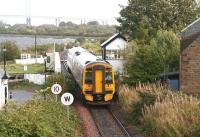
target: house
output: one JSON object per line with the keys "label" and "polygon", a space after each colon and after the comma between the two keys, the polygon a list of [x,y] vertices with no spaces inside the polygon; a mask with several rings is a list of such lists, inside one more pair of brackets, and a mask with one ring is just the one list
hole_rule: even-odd
{"label": "house", "polygon": [[199,85],[200,77],[200,19],[198,19],[195,21],[187,27],[182,31],[181,47],[180,60],[180,90],[185,91],[183,92],[194,94],[192,93],[199,94],[200,94],[200,83]]}
{"label": "house", "polygon": [[21,53],[21,58],[19,59],[15,59],[16,64],[24,64],[22,65],[29,64],[33,64],[37,63],[42,64],[44,63],[44,59],[42,55],[37,55],[36,59],[35,56],[36,55],[32,55],[27,53],[23,53],[22,55]]}
{"label": "house", "polygon": [[116,33],[107,40],[101,44],[102,54],[102,58],[110,63],[114,67],[115,71],[117,71],[121,73],[123,72],[123,65],[124,61],[122,53],[123,53],[126,48],[127,44],[127,42],[126,38],[121,35],[120,33]]}

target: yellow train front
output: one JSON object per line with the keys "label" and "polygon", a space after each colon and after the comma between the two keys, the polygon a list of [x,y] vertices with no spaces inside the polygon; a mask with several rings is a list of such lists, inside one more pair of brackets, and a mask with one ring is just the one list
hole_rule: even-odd
{"label": "yellow train front", "polygon": [[115,92],[115,88],[114,73],[113,67],[107,62],[100,59],[96,56],[88,51],[80,47],[74,47],[72,48],[67,50],[66,57],[67,55],[67,65],[69,70],[73,76],[76,82],[80,89],[79,93],[84,101],[89,104],[109,104],[112,99]]}
{"label": "yellow train front", "polygon": [[113,95],[115,92],[115,91],[114,70],[110,64],[103,62],[96,62],[88,64],[84,68],[83,79],[82,83],[83,83],[82,89],[82,93],[85,98],[85,101],[90,104],[109,104],[113,97]]}

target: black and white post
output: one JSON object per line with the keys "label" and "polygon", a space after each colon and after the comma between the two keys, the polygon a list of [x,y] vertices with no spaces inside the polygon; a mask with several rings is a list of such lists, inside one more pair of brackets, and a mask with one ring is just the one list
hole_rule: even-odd
{"label": "black and white post", "polygon": [[67,106],[67,112],[68,122],[69,120],[69,115],[70,117],[69,112],[69,106],[73,103],[74,99],[73,95],[70,93],[64,93],[61,97],[61,102],[65,105]]}

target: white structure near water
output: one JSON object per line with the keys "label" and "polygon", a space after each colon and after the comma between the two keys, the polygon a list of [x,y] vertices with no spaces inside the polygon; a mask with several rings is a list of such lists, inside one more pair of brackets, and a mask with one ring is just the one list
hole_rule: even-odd
{"label": "white structure near water", "polygon": [[101,44],[102,52],[102,58],[110,63],[114,68],[116,72],[123,73],[123,65],[125,61],[124,60],[122,54],[126,49],[127,45],[127,41],[125,37],[123,37],[120,33],[116,33],[107,40]]}
{"label": "white structure near water", "polygon": [[32,83],[39,85],[43,85],[45,82],[45,75],[39,74],[24,74],[24,79],[27,80]]}
{"label": "white structure near water", "polygon": [[4,70],[0,68],[0,108],[1,110],[3,106],[7,103],[9,98],[8,83],[8,79],[2,79],[5,74]]}
{"label": "white structure near water", "polygon": [[46,63],[48,71],[49,70],[51,70],[57,73],[60,73],[61,71],[61,65],[59,52],[54,52],[52,53],[46,53],[47,57],[47,63]]}
{"label": "white structure near water", "polygon": [[26,65],[27,64],[37,64],[35,63],[43,64],[44,63],[44,59],[42,55],[37,55],[36,59],[35,56],[36,55],[30,55],[32,54],[23,53],[25,54],[21,54],[21,59],[15,59],[15,63],[18,64]]}

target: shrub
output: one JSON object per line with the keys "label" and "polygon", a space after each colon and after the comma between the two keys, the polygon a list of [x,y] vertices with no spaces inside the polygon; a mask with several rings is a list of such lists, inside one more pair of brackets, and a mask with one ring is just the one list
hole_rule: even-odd
{"label": "shrub", "polygon": [[200,113],[199,102],[196,98],[187,96],[169,96],[162,100],[157,99],[154,105],[146,106],[144,107],[143,111],[143,115],[142,122],[144,127],[143,131],[144,130],[148,136],[155,137],[174,137],[191,136],[193,127],[200,122]]}
{"label": "shrub", "polygon": [[65,78],[62,74],[54,74],[48,77],[47,78],[46,82],[44,86],[46,89],[46,87],[50,87],[54,84],[56,84],[56,83],[61,85],[62,87],[62,91],[65,92],[69,89],[68,80],[66,79]]}
{"label": "shrub", "polygon": [[9,136],[16,137],[22,137],[20,136],[27,137],[64,137],[62,136],[71,137],[77,137],[81,136],[80,131],[79,124],[77,120],[77,117],[73,111],[74,110],[70,110],[70,121],[67,120],[67,111],[61,103],[50,100],[46,101],[36,100],[32,100],[19,107],[14,107],[8,106],[5,111],[0,113],[0,135],[5,137]]}
{"label": "shrub", "polygon": [[[134,122],[139,124],[140,120],[142,116],[142,110],[144,106],[148,106],[152,104],[154,104],[155,101],[157,96],[164,96],[167,94],[168,90],[166,89],[162,86],[155,84],[151,84],[143,85],[139,84],[136,88],[130,87],[126,86],[128,85],[123,85],[120,87],[119,94],[119,101],[123,110],[129,114],[130,114],[131,118]],[[161,97],[163,98],[165,97]]]}
{"label": "shrub", "polygon": [[154,137],[180,137],[184,136],[187,137],[192,136],[196,137],[199,136],[200,126],[200,111],[199,102],[198,98],[186,95],[180,92],[176,93],[170,91],[163,86],[156,84],[149,84],[143,85],[139,84],[136,88],[125,86],[121,86],[119,93],[119,101],[122,108],[132,121],[138,125],[147,136]]}

